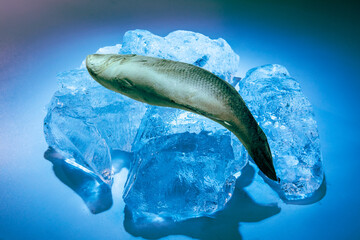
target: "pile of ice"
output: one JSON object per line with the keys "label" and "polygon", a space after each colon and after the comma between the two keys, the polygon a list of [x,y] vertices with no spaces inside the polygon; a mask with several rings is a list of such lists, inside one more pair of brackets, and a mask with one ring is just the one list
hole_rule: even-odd
{"label": "pile of ice", "polygon": [[[233,134],[217,123],[196,114],[177,109],[149,106],[105,89],[93,80],[83,68],[60,74],[59,79],[59,89],[52,98],[45,121],[45,134],[48,144],[65,157],[67,162],[99,178],[99,181],[111,185],[113,175],[110,150],[119,150],[134,153],[123,197],[130,210],[138,217],[157,216],[179,220],[211,214],[223,208],[231,197],[235,186],[235,181],[250,158],[245,149]],[[163,38],[143,30],[136,30],[125,33],[123,44],[99,49],[100,53],[138,54],[186,62],[205,68],[234,85],[267,135],[272,152],[276,171],[281,179],[281,195],[290,200],[301,199],[311,196],[320,185],[323,177],[319,139],[311,105],[302,93],[299,84],[292,78],[284,67],[277,65],[268,65],[250,70],[244,79],[239,82],[234,76],[239,67],[239,57],[223,39],[212,40],[202,34],[185,31],[176,31]]]}

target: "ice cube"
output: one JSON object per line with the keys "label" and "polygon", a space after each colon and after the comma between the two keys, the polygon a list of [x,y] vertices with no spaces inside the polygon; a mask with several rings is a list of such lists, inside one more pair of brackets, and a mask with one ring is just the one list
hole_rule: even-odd
{"label": "ice cube", "polygon": [[[272,152],[275,168],[278,176],[281,180],[280,186],[282,190],[280,194],[285,196],[287,200],[297,200],[309,197],[319,188],[323,180],[323,175],[322,160],[318,130],[311,104],[302,92],[299,83],[291,77],[286,68],[280,65],[274,64],[270,64],[249,70],[245,78],[240,81],[236,87],[254,116],[266,134]],[[243,154],[241,156],[246,157],[246,149],[242,147]]]}

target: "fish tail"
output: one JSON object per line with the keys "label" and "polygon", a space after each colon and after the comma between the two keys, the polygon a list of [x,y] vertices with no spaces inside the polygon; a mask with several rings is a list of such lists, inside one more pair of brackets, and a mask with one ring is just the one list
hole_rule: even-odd
{"label": "fish tail", "polygon": [[252,145],[252,146],[248,151],[250,155],[255,163],[264,174],[269,178],[275,181],[280,181],[280,180],[277,176],[274,166],[271,151],[266,137],[264,133],[261,130],[263,136],[261,136],[261,140],[257,141],[257,143]]}

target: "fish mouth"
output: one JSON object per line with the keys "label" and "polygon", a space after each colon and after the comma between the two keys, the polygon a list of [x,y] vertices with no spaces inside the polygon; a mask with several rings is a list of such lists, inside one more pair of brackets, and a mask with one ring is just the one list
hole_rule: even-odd
{"label": "fish mouth", "polygon": [[86,58],[86,67],[89,73],[93,79],[101,85],[108,89],[113,90],[112,82],[107,80],[107,79],[102,76],[104,71],[105,71],[109,64],[109,59],[110,55],[104,54],[91,54],[93,55],[88,55]]}
{"label": "fish mouth", "polygon": [[95,76],[102,72],[105,69],[106,65],[105,63],[107,62],[109,57],[108,55],[100,54],[91,54],[86,57],[86,67],[89,72],[92,76]]}

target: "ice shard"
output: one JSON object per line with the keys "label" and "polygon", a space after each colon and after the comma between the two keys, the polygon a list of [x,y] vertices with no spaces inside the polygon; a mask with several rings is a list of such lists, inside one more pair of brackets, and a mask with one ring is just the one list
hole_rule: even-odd
{"label": "ice shard", "polygon": [[231,133],[220,125],[204,117],[178,109],[157,107],[149,107],[143,119],[133,146],[135,153],[126,184],[123,199],[135,216],[154,216],[179,220],[211,214],[223,208],[231,197],[235,186],[236,177],[240,176],[240,171],[248,161],[244,158],[236,159],[233,151]]}
{"label": "ice shard", "polygon": [[44,130],[47,143],[64,157],[68,163],[78,167],[90,174],[97,176],[101,181],[111,186],[113,174],[110,150],[117,150],[130,152],[132,143],[134,139],[141,120],[141,116],[145,113],[146,108],[144,104],[133,100],[111,91],[104,88],[95,82],[89,75],[86,69],[77,69],[62,73],[58,77],[59,85],[59,89],[54,95],[48,107],[47,115],[44,121]]}
{"label": "ice shard", "polygon": [[[311,104],[302,92],[300,85],[296,80],[292,78],[286,68],[280,65],[274,64],[269,64],[249,70],[245,78],[240,81],[236,87],[254,116],[267,136],[272,153],[276,171],[281,180],[280,184],[281,190],[280,194],[289,200],[297,200],[306,198],[312,195],[320,186],[323,180],[322,156],[321,153],[319,135]],[[246,157],[246,150],[241,146],[242,156]]]}

